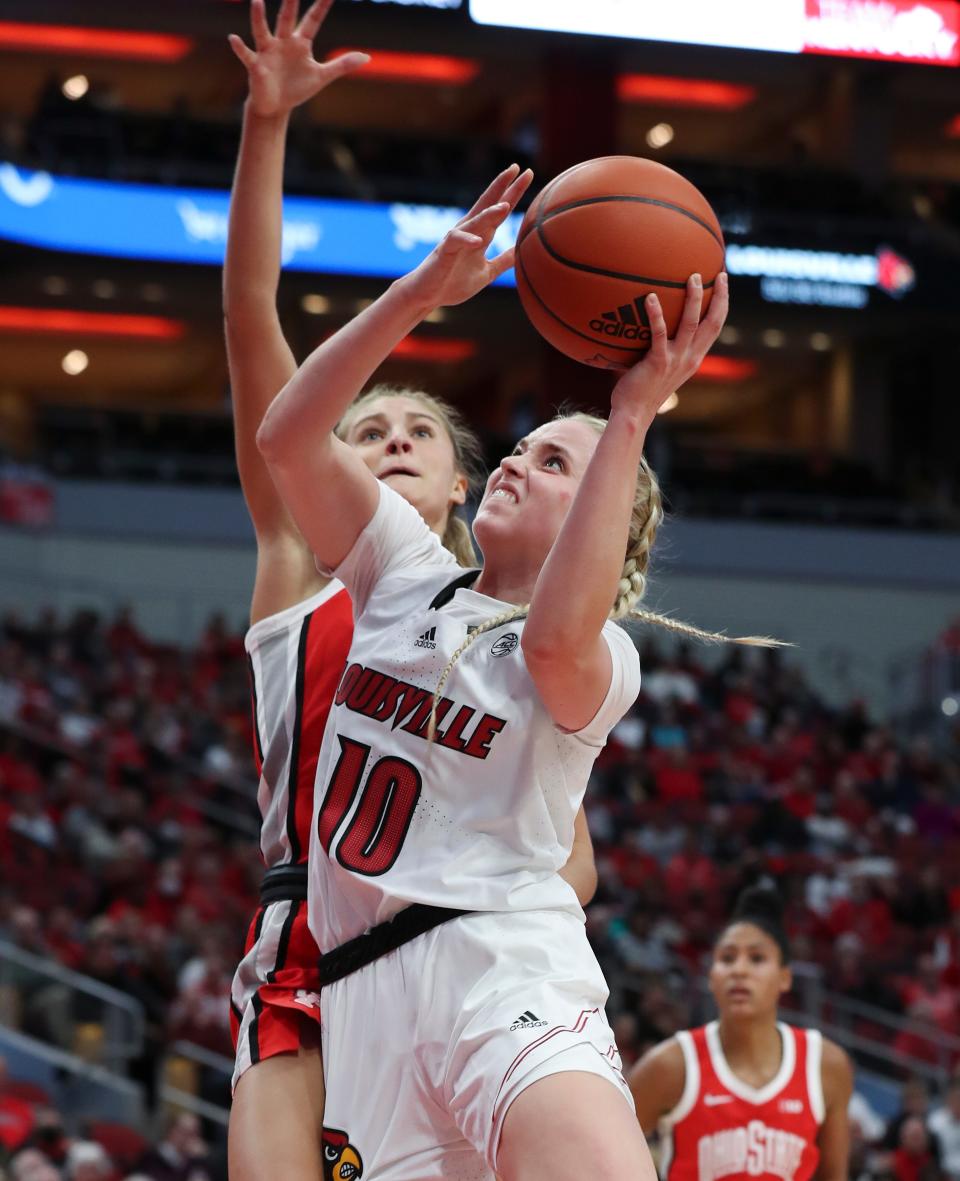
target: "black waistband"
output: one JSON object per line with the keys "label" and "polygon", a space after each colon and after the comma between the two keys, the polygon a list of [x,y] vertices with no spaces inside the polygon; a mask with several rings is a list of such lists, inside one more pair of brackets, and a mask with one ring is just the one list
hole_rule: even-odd
{"label": "black waistband", "polygon": [[319,965],[321,986],[327,985],[343,978],[364,967],[422,934],[452,919],[475,912],[426,905],[414,904],[401,911],[392,919],[377,926],[320,957]]}
{"label": "black waistband", "polygon": [[274,866],[265,872],[260,888],[260,904],[264,906],[280,901],[305,901],[307,897],[308,876],[306,864]]}

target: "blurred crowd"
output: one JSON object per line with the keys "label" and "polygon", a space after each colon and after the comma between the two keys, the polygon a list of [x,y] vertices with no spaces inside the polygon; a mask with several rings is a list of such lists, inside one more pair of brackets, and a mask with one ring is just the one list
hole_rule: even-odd
{"label": "blurred crowd", "polygon": [[[598,760],[586,802],[599,870],[598,893],[588,912],[588,931],[612,985],[612,1015],[627,1064],[652,1044],[707,1013],[698,985],[715,935],[739,889],[763,876],[774,879],[785,896],[794,959],[805,966],[792,1004],[809,1005],[815,985],[819,1020],[840,1022],[863,1037],[889,1038],[888,1016],[910,1017],[889,1045],[895,1056],[870,1064],[901,1080],[925,1065],[953,1071],[960,1051],[960,730],[910,737],[873,718],[861,701],[836,709],[819,698],[788,658],[730,647],[713,663],[646,630],[637,634],[644,674],[641,696]],[[231,976],[256,899],[260,876],[246,664],[241,638],[220,618],[211,619],[197,645],[184,649],[150,642],[127,610],[106,621],[88,610],[64,619],[48,609],[29,621],[10,613],[0,625],[0,940],[110,986],[138,1002],[147,1018],[143,1051],[126,1066],[152,1101],[161,1055],[177,1038],[229,1058],[228,998]],[[960,1181],[960,1088],[952,1087],[936,1120],[927,1093],[882,1153],[876,1146],[890,1132],[865,1117],[863,1171],[904,1181],[932,1181],[943,1170]],[[68,989],[44,990],[8,971],[0,980],[2,1022],[76,1053],[79,1037],[104,1019],[97,997]],[[34,1128],[8,1166],[14,1181],[44,1181]],[[66,1178],[95,1181],[90,1147],[54,1162]],[[0,1104],[0,1137],[9,1152],[18,1147],[18,1119]]]}
{"label": "blurred crowd", "polygon": [[225,1177],[222,1154],[210,1149],[197,1116],[184,1112],[171,1112],[156,1137],[151,1140],[132,1129],[108,1122],[92,1122],[80,1129],[78,1135],[69,1134],[62,1115],[36,1087],[10,1079],[4,1060],[0,1057],[0,1177],[5,1181],[136,1181],[222,1181]]}

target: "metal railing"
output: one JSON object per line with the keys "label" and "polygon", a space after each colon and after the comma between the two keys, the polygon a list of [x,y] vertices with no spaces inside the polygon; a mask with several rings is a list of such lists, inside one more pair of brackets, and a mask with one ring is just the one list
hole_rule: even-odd
{"label": "metal railing", "polygon": [[[196,1068],[198,1074],[201,1078],[205,1075],[214,1080],[215,1089],[228,1096],[234,1067],[234,1060],[193,1043],[178,1039],[167,1047],[166,1059],[177,1058]],[[184,1109],[225,1128],[229,1121],[229,1108],[166,1081],[160,1088],[160,1099],[167,1104]]]}
{"label": "metal railing", "polygon": [[[128,1061],[143,1054],[145,1019],[142,1005],[127,994],[0,939],[0,989],[15,997],[20,1011],[18,1025],[35,1038],[65,1051],[75,1051],[82,1026],[88,1024],[99,1027],[96,1059],[104,1067],[122,1072]],[[78,1013],[85,1009],[96,1014],[96,1021],[85,1022]],[[75,1003],[78,996],[84,999],[83,1006]]]}
{"label": "metal railing", "polygon": [[[184,801],[213,823],[256,841],[261,833],[256,801],[256,787],[252,779],[209,772],[193,760],[181,759],[175,765],[176,769],[188,777],[208,782],[212,780],[230,795],[232,802],[225,804],[209,799],[201,793],[185,789],[182,794]],[[32,745],[95,769],[96,753],[74,747],[39,727],[7,719],[0,719],[0,728]]]}
{"label": "metal railing", "polygon": [[105,1119],[143,1128],[147,1121],[142,1087],[114,1071],[59,1048],[52,1047],[33,1037],[0,1025],[0,1046],[12,1075],[37,1083],[48,1091],[52,1100],[65,1118],[68,1132],[78,1133],[83,1122],[90,1119]]}
{"label": "metal railing", "polygon": [[[794,981],[793,993],[798,1007],[780,1007],[780,1017],[789,1023],[814,1027],[845,1048],[858,1063],[879,1074],[898,1080],[905,1074],[919,1075],[938,1088],[944,1086],[951,1076],[953,1065],[960,1060],[960,1038],[930,1023],[898,1015],[824,987],[824,972],[819,964],[800,962],[791,965]],[[691,1020],[697,1025],[715,1017],[715,1008],[708,984],[702,977],[691,978],[686,969],[678,966],[677,974],[683,978],[683,990],[692,1003]],[[623,969],[606,973],[613,993],[642,993],[650,984],[651,974]],[[896,1046],[901,1035],[909,1035],[917,1049],[929,1051],[921,1057]],[[864,1025],[878,1032],[868,1032]]]}

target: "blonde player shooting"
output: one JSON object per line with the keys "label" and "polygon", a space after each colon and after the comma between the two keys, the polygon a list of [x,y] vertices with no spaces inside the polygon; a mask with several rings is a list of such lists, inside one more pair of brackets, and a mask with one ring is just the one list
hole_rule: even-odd
{"label": "blonde player shooting", "polygon": [[[720,276],[708,315],[700,324],[701,283],[691,278],[682,324],[671,343],[656,298],[646,301],[654,340],[648,357],[617,382],[607,423],[581,416],[545,424],[520,441],[489,478],[474,527],[485,567],[470,587],[401,498],[377,482],[332,431],[342,412],[395,345],[436,307],[464,302],[512,265],[512,250],[487,261],[491,238],[531,182],[514,167],[500,175],[424,263],[317,349],[271,405],[257,439],[286,503],[321,565],[344,579],[353,594],[357,622],[347,670],[337,691],[318,771],[317,812],[310,858],[310,923],[319,944],[339,946],[322,960],[328,1120],[349,1112],[370,1171],[383,1181],[486,1176],[494,1169],[507,1181],[578,1181],[584,1167],[612,1181],[654,1177],[603,1008],[608,990],[584,935],[582,910],[556,870],[564,864],[590,768],[610,729],[630,705],[640,684],[636,649],[610,617],[627,615],[640,596],[660,509],[656,483],[642,458],[643,440],[660,404],[695,371],[723,324],[727,303],[726,276]],[[432,689],[444,684],[435,712]]]}

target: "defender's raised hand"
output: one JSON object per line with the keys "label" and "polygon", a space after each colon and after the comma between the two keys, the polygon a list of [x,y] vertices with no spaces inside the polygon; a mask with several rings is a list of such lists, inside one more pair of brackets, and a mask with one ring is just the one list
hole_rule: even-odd
{"label": "defender's raised hand", "polygon": [[229,45],[248,71],[249,103],[255,114],[266,117],[286,114],[316,95],[332,82],[361,68],[369,59],[369,55],[353,52],[323,63],[316,61],[313,52],[313,42],[334,0],[315,0],[297,24],[298,0],[282,0],[274,32],[270,31],[263,0],[251,0],[251,29],[254,49],[249,48],[239,35],[230,34]]}
{"label": "defender's raised hand", "polygon": [[427,258],[406,279],[418,302],[429,308],[459,304],[470,298],[514,265],[514,247],[509,247],[491,260],[485,256],[497,230],[524,194],[533,179],[532,170],[520,172],[518,165],[513,164],[502,172],[488,187],[471,208],[444,237]]}
{"label": "defender's raised hand", "polygon": [[706,316],[700,320],[703,292],[702,278],[695,274],[688,279],[686,297],[682,316],[673,340],[669,339],[660,304],[655,295],[648,295],[645,304],[652,336],[651,345],[645,357],[631,367],[616,384],[611,399],[611,408],[639,412],[650,421],[666,399],[695,374],[719,335],[727,315],[729,304],[728,277],[724,271],[717,276],[712,300]]}

